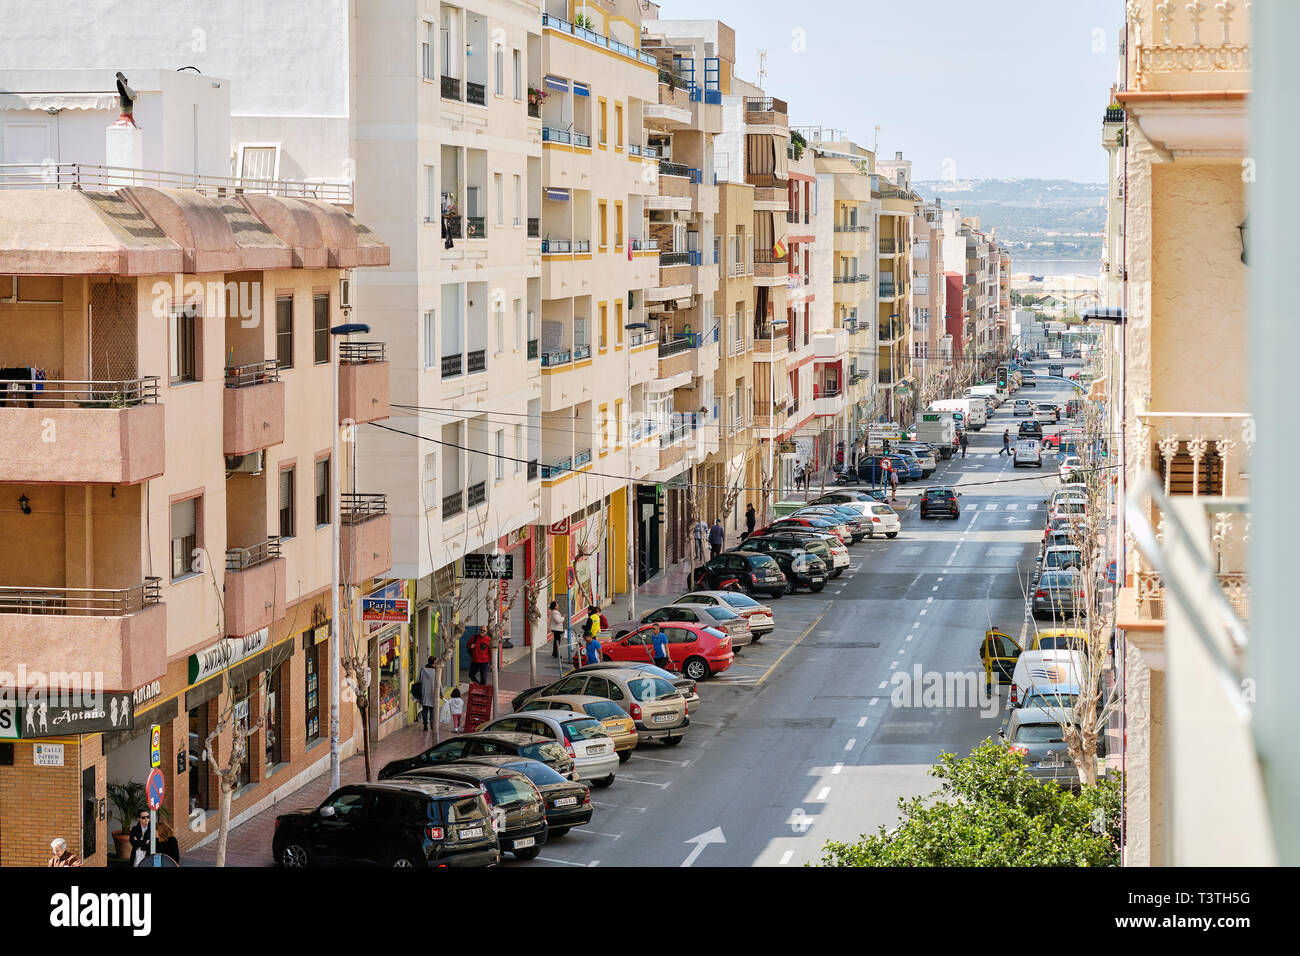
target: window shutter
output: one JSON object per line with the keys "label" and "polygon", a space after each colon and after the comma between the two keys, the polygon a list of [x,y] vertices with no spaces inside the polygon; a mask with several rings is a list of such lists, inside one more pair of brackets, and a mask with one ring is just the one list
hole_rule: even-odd
{"label": "window shutter", "polygon": [[280,508],[282,509],[290,507],[292,503],[292,487],[293,483],[292,479],[293,473],[293,469],[284,469],[279,472],[279,490]]}
{"label": "window shutter", "polygon": [[196,499],[190,499],[174,503],[171,507],[171,538],[176,539],[196,535]]}

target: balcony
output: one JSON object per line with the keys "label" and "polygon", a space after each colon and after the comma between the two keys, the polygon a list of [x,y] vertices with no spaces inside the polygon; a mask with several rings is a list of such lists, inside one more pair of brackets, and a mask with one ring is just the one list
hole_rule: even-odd
{"label": "balcony", "polygon": [[[0,448],[4,448],[3,471],[6,482],[27,482],[131,484],[162,475],[165,465],[165,407],[158,403],[158,376],[119,381],[43,380],[40,387],[15,391],[13,381],[0,408]],[[35,436],[57,435],[57,441],[40,441]]]}
{"label": "balcony", "polygon": [[777,257],[771,250],[754,250],[754,273],[755,279],[779,279],[782,285],[789,274],[790,265],[788,256]]}
{"label": "balcony", "polygon": [[590,135],[576,131],[573,131],[571,135],[572,139],[572,145],[577,148],[591,149],[591,143]]}
{"label": "balcony", "polygon": [[487,485],[486,481],[479,481],[468,486],[467,491],[467,505],[470,509],[487,503]]}
{"label": "balcony", "polygon": [[467,357],[467,371],[471,374],[486,371],[487,365],[485,350],[481,349],[468,352]]}
{"label": "balcony", "polygon": [[661,268],[676,266],[691,265],[691,253],[688,251],[660,251],[659,258],[659,263]]}
{"label": "balcony", "polygon": [[139,586],[115,589],[0,587],[0,671],[12,675],[17,673],[87,671],[102,677],[104,690],[131,690],[164,676],[167,656],[166,608],[160,601],[160,578],[149,577]]}
{"label": "balcony", "polygon": [[891,256],[897,254],[898,250],[898,244],[894,238],[880,238],[878,241],[878,251],[880,256]]}
{"label": "balcony", "polygon": [[542,139],[543,143],[550,142],[564,144],[572,144],[572,137],[569,131],[547,126],[543,126],[542,131]]}
{"label": "balcony", "polygon": [[771,97],[748,97],[744,97],[745,121],[750,124],[773,123],[785,124],[788,108],[785,101]]}
{"label": "balcony", "polygon": [[551,14],[543,13],[542,18],[543,30],[551,30],[568,34],[584,41],[609,50],[617,55],[652,66],[657,65],[654,57],[635,48],[569,22]]}
{"label": "balcony", "polygon": [[899,294],[899,289],[894,283],[881,281],[879,284],[879,297],[883,299],[891,299],[895,297]]}
{"label": "balcony", "polygon": [[444,355],[441,360],[441,378],[446,379],[456,377],[462,374],[463,370],[463,354],[458,353],[450,355]]}
{"label": "balcony", "polygon": [[767,361],[784,356],[788,353],[789,341],[786,322],[782,320],[769,323],[756,324],[754,331],[753,348],[756,359]]}
{"label": "balcony", "polygon": [[387,511],[386,495],[381,494],[349,492],[341,495],[340,530],[340,579],[354,586],[363,584],[375,577],[383,576],[392,566],[392,537],[391,516]]}
{"label": "balcony", "polygon": [[573,459],[569,457],[556,462],[552,464],[543,464],[540,466],[541,478],[544,481],[554,480],[567,473],[573,470]]}
{"label": "balcony", "polygon": [[658,170],[660,176],[678,177],[689,178],[691,172],[690,167],[663,159],[658,160]]}
{"label": "balcony", "polygon": [[536,119],[540,119],[542,110],[541,107],[541,103],[530,99],[527,106],[527,114],[529,118]]}
{"label": "balcony", "polygon": [[461,84],[460,79],[441,75],[441,94],[442,98],[457,101],[461,101]]}
{"label": "balcony", "polygon": [[593,455],[591,450],[587,449],[576,453],[573,458],[573,468],[578,471],[592,462]]}
{"label": "balcony", "polygon": [[837,386],[821,388],[814,384],[813,414],[817,416],[834,416],[840,414],[845,409],[845,397],[842,389]]}
{"label": "balcony", "polygon": [[547,238],[542,240],[542,255],[570,255],[573,251],[573,244],[571,240],[565,239],[553,239]]}
{"label": "balcony", "polygon": [[226,367],[223,405],[223,453],[228,456],[241,456],[282,443],[285,436],[285,384],[280,380],[277,360]]}
{"label": "balcony", "polygon": [[834,226],[834,232],[839,233],[864,233],[870,231],[870,225],[851,223],[839,224]]}
{"label": "balcony", "polygon": [[272,537],[250,548],[231,548],[226,551],[226,572],[224,586],[224,602],[227,636],[244,636],[271,625],[285,615],[286,573],[287,561],[281,557],[279,537]]}
{"label": "balcony", "polygon": [[466,84],[466,102],[473,105],[477,105],[481,106],[485,105],[485,85],[467,81]]}
{"label": "balcony", "polygon": [[362,423],[388,418],[390,414],[390,373],[385,344],[381,342],[344,342],[339,344],[339,386],[340,420]]}
{"label": "balcony", "polygon": [[444,519],[449,518],[461,513],[464,509],[464,492],[458,490],[442,497],[441,506],[441,512]]}
{"label": "balcony", "polygon": [[546,352],[541,355],[542,368],[553,368],[565,365],[571,364],[573,360],[573,351],[567,349]]}
{"label": "balcony", "polygon": [[878,324],[878,335],[881,345],[894,341],[902,336],[903,328],[903,324],[901,320],[893,319],[883,321]]}
{"label": "balcony", "polygon": [[1226,3],[1173,4],[1148,0],[1135,0],[1130,18],[1136,25],[1128,54],[1129,89],[1138,91],[1239,90],[1251,89],[1250,4]]}
{"label": "balcony", "polygon": [[487,233],[485,217],[479,216],[465,217],[466,229],[465,239],[485,239]]}
{"label": "balcony", "polygon": [[572,351],[574,362],[582,361],[591,357],[591,347],[587,344],[576,344]]}

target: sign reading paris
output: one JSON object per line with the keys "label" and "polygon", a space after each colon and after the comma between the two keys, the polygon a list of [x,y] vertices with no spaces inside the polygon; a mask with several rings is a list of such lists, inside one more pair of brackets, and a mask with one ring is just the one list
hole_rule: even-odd
{"label": "sign reading paris", "polygon": [[513,556],[509,554],[490,555],[486,554],[467,554],[464,559],[464,577],[472,579],[513,579]]}

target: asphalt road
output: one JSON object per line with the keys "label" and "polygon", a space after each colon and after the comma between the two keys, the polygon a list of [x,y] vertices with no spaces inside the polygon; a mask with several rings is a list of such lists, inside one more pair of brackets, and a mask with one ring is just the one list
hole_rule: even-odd
{"label": "asphalt road", "polygon": [[[1009,402],[971,439],[967,458],[941,462],[936,475],[900,488],[900,494],[917,494],[925,484],[951,483],[963,494],[961,519],[920,520],[916,507],[908,510],[898,539],[863,540],[849,550],[854,564],[819,595],[800,593],[774,602],[778,629],[758,645],[746,649],[728,673],[701,685],[701,705],[684,742],[675,748],[644,746],[621,769],[612,787],[592,793],[597,810],[592,823],[546,845],[536,866],[790,866],[819,861],[826,840],[851,840],[896,823],[898,798],[936,789],[928,771],[941,751],[965,752],[1002,726],[1001,697],[991,705],[965,690],[983,686],[977,647],[990,624],[1016,635],[1029,627],[1022,580],[1032,565],[1045,518],[1045,498],[1057,479],[1053,455],[1045,459],[1043,470],[1013,468],[1008,457],[998,455],[1003,428],[1017,428]],[[1048,382],[1039,362],[1041,384],[1014,396],[1064,402],[1074,390],[1063,382]]]}

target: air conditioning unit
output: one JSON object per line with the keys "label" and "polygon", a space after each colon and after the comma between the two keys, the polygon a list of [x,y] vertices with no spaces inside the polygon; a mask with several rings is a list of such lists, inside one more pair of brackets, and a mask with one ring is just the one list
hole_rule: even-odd
{"label": "air conditioning unit", "polygon": [[225,469],[228,474],[240,473],[257,475],[263,471],[264,461],[264,451],[259,451],[243,455],[225,455]]}

